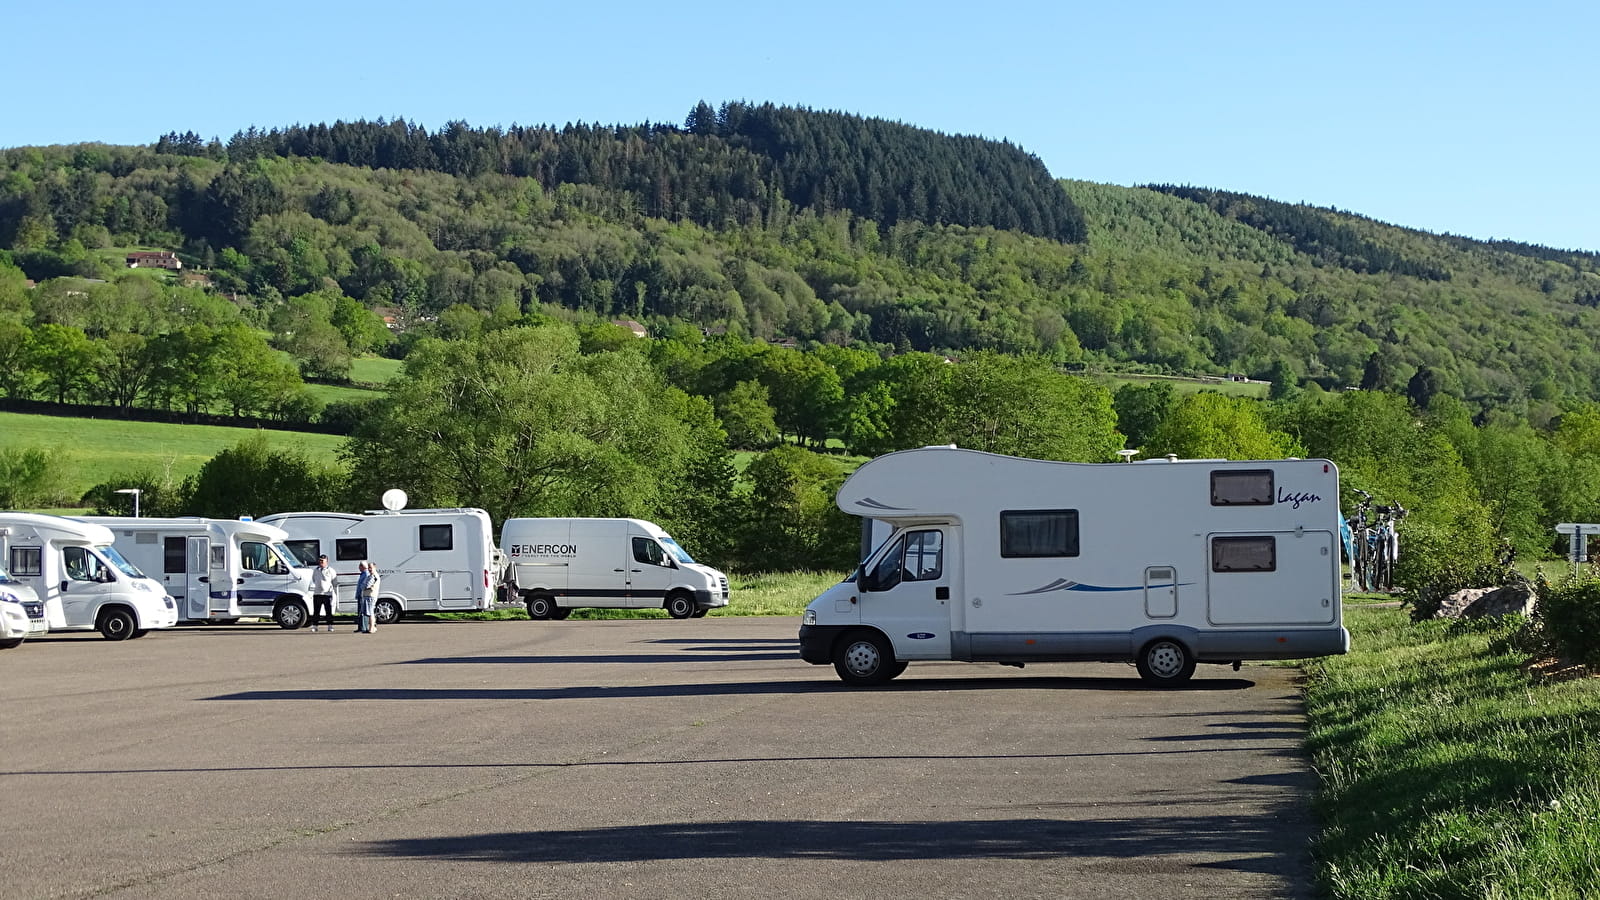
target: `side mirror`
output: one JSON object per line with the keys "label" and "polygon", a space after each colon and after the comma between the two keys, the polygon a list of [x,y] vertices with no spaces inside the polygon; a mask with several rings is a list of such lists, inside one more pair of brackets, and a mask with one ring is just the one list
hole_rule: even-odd
{"label": "side mirror", "polygon": [[872,572],[863,563],[859,568],[856,581],[858,590],[864,592],[873,592],[878,590],[878,586],[875,578]]}

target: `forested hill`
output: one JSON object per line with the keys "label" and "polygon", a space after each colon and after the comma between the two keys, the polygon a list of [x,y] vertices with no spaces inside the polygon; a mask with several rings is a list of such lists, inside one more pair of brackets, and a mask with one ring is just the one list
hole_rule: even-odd
{"label": "forested hill", "polygon": [[[1009,144],[968,137],[953,137],[879,119],[764,104],[726,103],[718,111],[702,101],[689,113],[684,127],[649,123],[630,127],[594,126],[483,128],[453,122],[434,134],[400,120],[325,124],[239,132],[226,144],[226,157],[234,162],[267,156],[313,157],[364,168],[421,169],[468,177],[492,173],[536,178],[547,190],[567,182],[626,192],[637,198],[645,216],[688,220],[707,226],[766,222],[780,203],[814,210],[847,210],[885,226],[908,220],[1008,229],[1069,242],[1083,240],[1083,219],[1038,159]],[[216,152],[194,133],[164,135],[157,151],[201,155]]]}
{"label": "forested hill", "polygon": [[1016,146],[840,113],[751,104],[699,105],[678,125],[473,128],[457,122],[433,133],[401,120],[245,130],[225,141],[173,133],[146,147],[90,145],[0,150],[0,276],[13,265],[41,286],[30,299],[8,298],[0,277],[0,319],[77,328],[97,341],[130,324],[108,310],[128,308],[51,279],[97,277],[145,307],[121,263],[124,249],[172,250],[300,362],[302,372],[338,373],[303,353],[338,358],[341,342],[321,320],[353,306],[396,310],[413,335],[471,333],[467,318],[503,320],[533,310],[577,320],[637,319],[658,335],[690,325],[745,337],[866,346],[885,355],[919,349],[957,356],[976,349],[1041,355],[1079,369],[1187,374],[1243,373],[1287,385],[1449,392],[1477,406],[1547,420],[1563,397],[1600,394],[1600,256],[1503,241],[1484,242],[1391,226],[1354,214],[1193,187],[1127,188],[1051,178],[1039,160]]}

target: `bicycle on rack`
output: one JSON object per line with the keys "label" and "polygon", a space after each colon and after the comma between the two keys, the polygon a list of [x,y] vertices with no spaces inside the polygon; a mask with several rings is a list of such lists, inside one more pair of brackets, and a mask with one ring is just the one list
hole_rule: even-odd
{"label": "bicycle on rack", "polygon": [[1399,552],[1397,523],[1407,515],[1408,511],[1398,503],[1391,505],[1374,505],[1370,493],[1356,489],[1362,499],[1349,523],[1351,529],[1354,558],[1351,563],[1353,579],[1358,591],[1389,592],[1393,587],[1393,571]]}

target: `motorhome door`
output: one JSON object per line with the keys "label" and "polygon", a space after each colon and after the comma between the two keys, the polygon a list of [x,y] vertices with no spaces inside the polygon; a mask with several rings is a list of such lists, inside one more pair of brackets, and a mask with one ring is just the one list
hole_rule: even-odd
{"label": "motorhome door", "polygon": [[163,567],[163,583],[166,589],[176,600],[182,619],[201,620],[208,618],[210,613],[209,556],[210,542],[206,536],[168,536],[164,538]]}
{"label": "motorhome door", "polygon": [[948,658],[950,647],[952,585],[958,583],[960,557],[958,528],[950,523],[908,528],[891,540],[868,565],[865,589],[859,592],[860,621],[880,628],[891,641],[899,659]]}

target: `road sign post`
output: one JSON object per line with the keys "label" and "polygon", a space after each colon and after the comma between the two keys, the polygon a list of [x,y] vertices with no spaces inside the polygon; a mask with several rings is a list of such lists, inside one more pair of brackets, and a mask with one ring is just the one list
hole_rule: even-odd
{"label": "road sign post", "polygon": [[1556,525],[1555,529],[1557,533],[1570,535],[1569,554],[1569,560],[1575,565],[1588,561],[1587,547],[1588,538],[1596,534],[1600,534],[1600,524],[1584,523],[1562,523]]}

